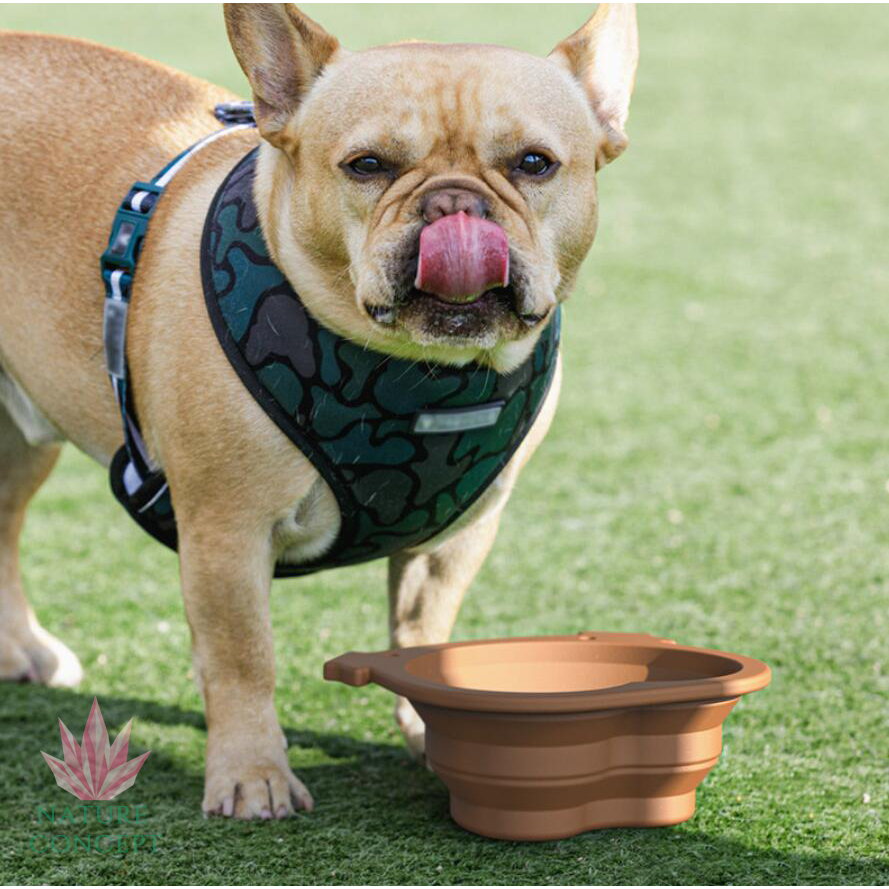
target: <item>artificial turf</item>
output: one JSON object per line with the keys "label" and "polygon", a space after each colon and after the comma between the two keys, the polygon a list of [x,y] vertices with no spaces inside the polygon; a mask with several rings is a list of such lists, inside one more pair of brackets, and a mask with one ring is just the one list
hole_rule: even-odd
{"label": "artificial turf", "polygon": [[[601,232],[565,314],[565,386],[555,425],[517,487],[497,544],[463,608],[455,635],[464,638],[600,629],[644,631],[763,658],[773,668],[773,685],[739,704],[727,721],[723,757],[701,787],[694,819],[674,828],[600,831],[560,842],[515,845],[466,834],[448,819],[446,790],[433,775],[410,761],[393,726],[388,693],[322,682],[321,663],[344,650],[386,646],[385,565],[376,564],[274,584],[279,712],[290,740],[290,763],[316,796],[317,810],[282,823],[240,823],[200,817],[205,727],[193,681],[174,556],[142,534],[112,500],[103,471],[70,448],[33,505],[22,543],[24,577],[41,620],[80,654],[87,676],[77,692],[14,685],[0,688],[0,883],[887,883],[889,555],[889,268],[887,264],[889,16],[883,6],[659,6],[640,9],[642,60],[630,122],[631,150],[600,175]],[[158,843],[155,853],[34,853],[38,805],[75,802],[55,786],[39,750],[59,755],[58,716],[79,736],[95,694],[113,735],[135,715],[131,751],[153,751],[125,802],[145,806]],[[216,6],[0,6],[0,26],[74,34],[117,44],[244,91]],[[409,37],[504,43],[542,54],[582,22],[588,9],[578,6],[330,6],[306,8],[352,48]]]}

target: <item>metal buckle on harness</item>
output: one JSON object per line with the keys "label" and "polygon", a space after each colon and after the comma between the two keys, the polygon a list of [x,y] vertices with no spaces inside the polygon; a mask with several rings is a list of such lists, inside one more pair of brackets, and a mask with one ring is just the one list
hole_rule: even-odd
{"label": "metal buckle on harness", "polygon": [[123,380],[126,374],[125,357],[126,328],[132,278],[144,238],[158,197],[164,191],[163,187],[152,183],[136,182],[128,193],[115,215],[108,247],[101,257],[101,271],[106,290],[103,315],[103,336],[108,372],[118,380]]}
{"label": "metal buckle on harness", "polygon": [[163,187],[151,183],[137,182],[128,194],[115,215],[108,247],[101,257],[101,262],[103,273],[110,268],[123,268],[132,274],[135,268],[142,241],[147,231],[148,222],[156,204],[157,197],[164,191]]}
{"label": "metal buckle on harness", "polygon": [[240,123],[255,124],[254,107],[252,101],[241,101],[239,102],[221,103],[216,105],[214,109],[214,116],[221,122],[227,124],[236,124]]}

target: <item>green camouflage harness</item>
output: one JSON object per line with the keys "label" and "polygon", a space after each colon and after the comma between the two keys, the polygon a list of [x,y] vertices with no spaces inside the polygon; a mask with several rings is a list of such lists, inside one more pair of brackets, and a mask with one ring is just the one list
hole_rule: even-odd
{"label": "green camouflage harness", "polygon": [[[220,187],[206,217],[201,250],[201,270],[207,310],[223,350],[246,387],[280,429],[312,463],[335,495],[341,515],[339,535],[323,556],[300,564],[278,563],[275,576],[289,576],[376,559],[419,544],[441,533],[484,493],[524,439],[536,419],[555,372],[560,320],[557,310],[528,359],[510,374],[499,374],[475,364],[460,368],[411,362],[363,348],[317,324],[269,256],[258,221],[252,194],[256,149],[238,163]],[[141,526],[163,543],[176,548],[176,526],[165,478],[159,469],[140,463],[129,433],[126,444],[116,455],[111,468],[112,487],[117,497]],[[129,392],[122,401],[125,429],[138,428]]]}

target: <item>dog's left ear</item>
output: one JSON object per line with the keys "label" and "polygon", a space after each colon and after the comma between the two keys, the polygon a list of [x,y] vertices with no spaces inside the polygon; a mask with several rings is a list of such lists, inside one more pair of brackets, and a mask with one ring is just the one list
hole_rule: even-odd
{"label": "dog's left ear", "polygon": [[624,131],[638,60],[638,36],[634,4],[599,4],[595,13],[580,29],[557,45],[548,58],[567,69],[583,86],[594,112],[604,129],[604,140],[597,148],[597,168],[613,160],[626,148],[628,141]]}
{"label": "dog's left ear", "polygon": [[226,3],[224,7],[225,21],[230,42],[240,65],[251,84],[258,127],[262,136],[277,147],[284,149],[289,146],[286,130],[288,122],[316,76],[342,50],[336,39],[292,4],[246,3]]}

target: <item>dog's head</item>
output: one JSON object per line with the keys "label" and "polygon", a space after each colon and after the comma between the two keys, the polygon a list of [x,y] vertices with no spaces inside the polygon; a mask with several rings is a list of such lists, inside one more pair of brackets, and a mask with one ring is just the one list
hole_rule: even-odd
{"label": "dog's head", "polygon": [[257,206],[272,255],[318,320],[351,339],[400,356],[459,364],[475,359],[504,372],[524,359],[558,302],[567,295],[593,239],[597,222],[596,170],[622,152],[627,142],[624,131],[638,54],[634,8],[629,5],[601,5],[592,19],[543,58],[496,46],[404,43],[351,53],[293,5],[227,4],[226,21],[232,46],[251,84],[260,134],[265,139],[257,173]]}

